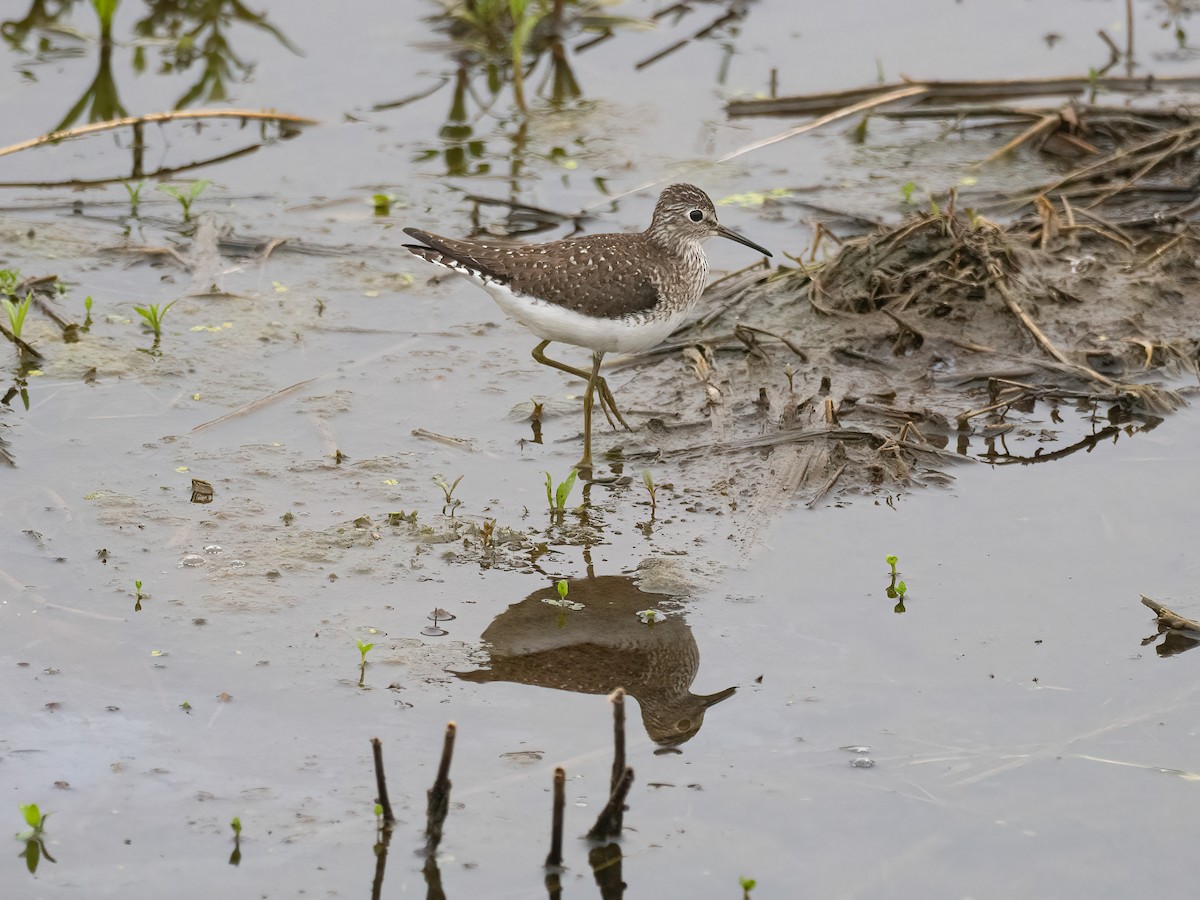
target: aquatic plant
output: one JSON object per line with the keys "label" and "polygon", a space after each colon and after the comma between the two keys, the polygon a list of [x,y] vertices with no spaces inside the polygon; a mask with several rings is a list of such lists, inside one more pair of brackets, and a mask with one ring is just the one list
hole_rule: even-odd
{"label": "aquatic plant", "polygon": [[52,863],[57,862],[46,850],[44,839],[44,826],[49,813],[42,813],[36,803],[30,804],[19,804],[19,809],[25,822],[29,826],[27,830],[16,834],[17,839],[25,843],[25,848],[19,856],[25,859],[27,868],[31,874],[35,874],[40,860],[43,856]]}
{"label": "aquatic plant", "polygon": [[0,297],[0,302],[7,316],[10,330],[17,339],[21,338],[24,322],[31,303],[31,295],[27,294],[25,298],[16,304],[7,296]]}
{"label": "aquatic plant", "polygon": [[464,476],[461,475],[456,478],[453,483],[448,485],[440,474],[434,475],[432,480],[442,489],[445,500],[441,513],[445,514],[448,506],[449,507],[451,516],[457,507],[462,505],[462,501],[453,498],[454,491]]}
{"label": "aquatic plant", "polygon": [[9,297],[15,297],[18,288],[21,282],[21,276],[19,270],[15,269],[0,269],[0,294]]}
{"label": "aquatic plant", "polygon": [[739,884],[743,891],[743,900],[749,900],[751,891],[756,887],[756,880],[751,878],[741,877],[739,879]]}
{"label": "aquatic plant", "polygon": [[891,569],[891,575],[894,577],[897,573],[898,556],[894,555],[889,555],[884,559],[889,565]]}
{"label": "aquatic plant", "polygon": [[356,640],[356,645],[360,653],[361,660],[359,686],[363,686],[365,677],[365,669],[367,662],[367,654],[373,647],[375,643],[366,643],[361,640]]}
{"label": "aquatic plant", "polygon": [[144,324],[153,331],[156,345],[161,337],[162,322],[170,308],[179,301],[175,300],[163,306],[156,304],[149,304],[145,306],[134,306],[135,311],[144,319]]}
{"label": "aquatic plant", "polygon": [[240,818],[235,816],[231,822],[231,827],[234,833],[234,846],[229,859],[229,865],[238,866],[241,860],[240,837],[242,828]]}
{"label": "aquatic plant", "polygon": [[372,202],[374,210],[374,215],[381,217],[389,215],[390,211],[391,203],[395,201],[396,197],[389,193],[375,193],[372,198]]}
{"label": "aquatic plant", "polygon": [[136,217],[138,214],[138,209],[141,197],[141,193],[147,183],[146,179],[135,182],[121,181],[129,194],[130,202],[130,215]]}
{"label": "aquatic plant", "polygon": [[188,184],[185,189],[169,184],[157,184],[157,190],[175,198],[182,208],[183,221],[191,220],[191,205],[203,192],[211,182],[206,179],[199,179]]}
{"label": "aquatic plant", "polygon": [[651,518],[653,518],[656,512],[656,495],[657,487],[654,482],[652,474],[649,470],[643,470],[642,476],[644,484],[648,492],[651,506]]}
{"label": "aquatic plant", "polygon": [[552,477],[549,472],[545,472],[546,480],[545,485],[549,508],[552,513],[561,513],[565,511],[567,501],[578,476],[578,470],[573,467],[564,481],[554,487]]}

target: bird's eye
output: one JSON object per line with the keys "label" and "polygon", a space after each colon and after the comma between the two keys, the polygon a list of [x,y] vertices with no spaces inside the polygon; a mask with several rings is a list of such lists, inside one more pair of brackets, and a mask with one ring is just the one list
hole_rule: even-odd
{"label": "bird's eye", "polygon": [[690,220],[697,223],[703,221],[704,215],[702,211],[698,209],[694,209],[689,212],[689,216]]}

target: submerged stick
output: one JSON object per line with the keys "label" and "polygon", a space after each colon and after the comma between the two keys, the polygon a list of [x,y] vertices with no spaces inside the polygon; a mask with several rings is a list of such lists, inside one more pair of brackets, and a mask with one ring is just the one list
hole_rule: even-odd
{"label": "submerged stick", "polygon": [[554,772],[553,789],[552,824],[551,848],[545,862],[545,867],[557,867],[562,865],[562,854],[565,800],[565,770],[561,767],[556,767]]}
{"label": "submerged stick", "polygon": [[[618,687],[612,693],[609,698],[613,706],[614,722],[614,758],[610,782],[610,796],[615,794],[626,771],[625,730],[625,708],[624,699],[626,695],[624,688]],[[613,827],[616,834],[620,834],[623,824],[623,805],[619,805],[616,809],[613,816]]]}
{"label": "submerged stick", "polygon": [[443,826],[448,813],[451,783],[448,777],[453,751],[456,733],[456,724],[452,721],[447,724],[440,764],[435,782],[428,792],[426,839],[426,853],[430,858],[435,854],[443,834]]}
{"label": "submerged stick", "polygon": [[620,828],[617,824],[623,810],[624,802],[632,784],[634,774],[632,768],[627,767],[606,805],[597,818],[596,822],[587,834],[589,840],[602,840],[612,837],[619,837]]}
{"label": "submerged stick", "polygon": [[318,125],[317,120],[290,114],[258,110],[218,109],[203,109],[199,110],[175,110],[138,116],[134,116],[92,123],[74,128],[47,133],[35,138],[0,148],[0,157],[41,145],[128,126],[140,126],[148,123],[184,120],[221,118],[250,119],[283,122],[299,125]]}
{"label": "submerged stick", "polygon": [[881,106],[926,95],[929,89],[924,85],[910,85],[868,98],[836,110],[805,124],[791,128],[773,136],[756,141],[730,152],[719,158],[718,162],[727,162],[742,155],[790,138],[846,117],[873,110]]}
{"label": "submerged stick", "polygon": [[385,829],[390,829],[396,822],[388,795],[383,765],[382,746],[379,738],[373,736],[371,740],[377,789],[378,802],[382,808],[382,812]]}

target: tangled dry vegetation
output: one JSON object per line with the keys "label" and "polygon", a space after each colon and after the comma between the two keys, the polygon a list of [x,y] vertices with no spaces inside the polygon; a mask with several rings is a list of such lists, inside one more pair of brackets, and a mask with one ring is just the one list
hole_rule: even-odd
{"label": "tangled dry vegetation", "polygon": [[[1200,283],[1199,179],[1200,128],[1179,109],[1168,115],[1102,112],[1093,128],[1086,111],[1071,105],[1055,119],[1070,148],[1089,160],[1056,180],[1005,197],[943,198],[943,204],[871,233],[840,241],[818,223],[818,239],[839,242],[838,252],[825,262],[798,259],[796,268],[747,270],[715,285],[709,296],[712,312],[663,350],[682,350],[709,394],[706,408],[660,418],[636,456],[672,456],[712,469],[719,490],[752,509],[798,493],[812,505],[832,494],[891,492],[947,479],[950,461],[984,460],[998,464],[1046,462],[1154,427],[1179,405],[1200,359],[1200,307],[1194,302]],[[663,383],[656,403],[678,410],[687,395]],[[1045,126],[1024,133],[1049,143],[1060,133]]]}

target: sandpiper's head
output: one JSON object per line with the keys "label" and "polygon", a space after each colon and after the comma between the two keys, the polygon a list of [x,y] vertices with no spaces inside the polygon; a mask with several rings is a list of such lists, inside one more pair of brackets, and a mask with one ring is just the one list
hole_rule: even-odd
{"label": "sandpiper's head", "polygon": [[718,223],[714,205],[706,193],[693,185],[680,183],[668,186],[662,193],[656,205],[648,234],[668,246],[679,247],[698,244],[711,237],[718,236],[730,239],[752,248],[770,257],[771,253],[761,246],[724,227]]}

